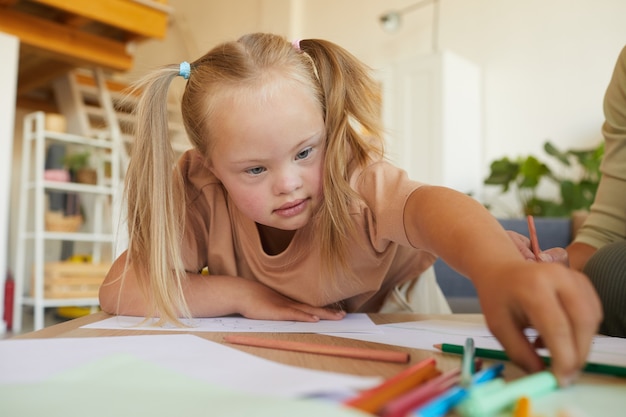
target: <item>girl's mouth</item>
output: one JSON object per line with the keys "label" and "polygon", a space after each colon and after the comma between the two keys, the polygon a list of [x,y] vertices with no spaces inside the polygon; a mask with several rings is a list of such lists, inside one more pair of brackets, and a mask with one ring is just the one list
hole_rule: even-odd
{"label": "girl's mouth", "polygon": [[285,217],[292,217],[297,215],[303,212],[306,208],[310,199],[300,199],[284,204],[279,208],[274,210],[274,213],[280,216]]}

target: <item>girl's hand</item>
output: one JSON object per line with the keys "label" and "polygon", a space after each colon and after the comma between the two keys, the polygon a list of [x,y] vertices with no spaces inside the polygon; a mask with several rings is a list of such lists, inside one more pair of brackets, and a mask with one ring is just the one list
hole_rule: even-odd
{"label": "girl's hand", "polygon": [[[530,239],[523,235],[513,231],[507,230],[508,235],[524,258],[528,260],[536,261],[535,254],[531,251]],[[569,266],[568,252],[563,248],[557,247],[555,248],[551,248],[541,252],[539,261],[544,262],[555,262],[560,263],[566,266]]]}
{"label": "girl's hand", "polygon": [[552,369],[562,386],[569,385],[576,376],[579,369],[586,363],[592,339],[596,332],[602,317],[601,305],[593,287],[585,275],[557,263],[538,263],[520,261],[488,269],[483,277],[477,281],[477,288],[483,312],[490,330],[498,339],[505,349],[511,360],[527,371],[534,372],[544,368],[543,363],[537,354],[533,345],[523,334],[524,329],[531,326],[537,330],[543,344],[550,352],[552,360]]}
{"label": "girl's hand", "polygon": [[241,295],[239,313],[246,318],[268,320],[289,320],[307,322],[316,322],[320,320],[341,320],[346,314],[344,311],[312,306],[295,301],[284,296],[264,285],[257,282],[248,281]]}

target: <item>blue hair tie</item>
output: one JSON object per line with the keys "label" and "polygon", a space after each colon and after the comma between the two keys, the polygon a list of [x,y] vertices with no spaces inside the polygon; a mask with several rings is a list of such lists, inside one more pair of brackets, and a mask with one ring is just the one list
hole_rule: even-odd
{"label": "blue hair tie", "polygon": [[190,64],[186,61],[184,61],[180,63],[179,76],[182,76],[185,80],[189,79],[190,75],[191,68]]}

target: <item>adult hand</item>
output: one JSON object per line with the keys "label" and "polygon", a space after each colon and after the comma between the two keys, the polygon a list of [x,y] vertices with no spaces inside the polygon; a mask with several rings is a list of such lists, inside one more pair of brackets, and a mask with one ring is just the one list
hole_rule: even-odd
{"label": "adult hand", "polygon": [[[507,230],[508,235],[524,258],[528,260],[536,261],[535,256],[531,249],[530,239],[523,235],[513,231]],[[560,263],[566,266],[569,266],[569,262],[568,253],[565,248],[556,247],[541,251],[538,261],[545,262],[551,262]]]}
{"label": "adult hand", "polygon": [[593,336],[595,335],[602,316],[601,306],[595,290],[585,275],[557,263],[521,262],[504,263],[486,268],[485,273],[476,283],[483,312],[489,328],[502,344],[511,360],[530,373],[541,370],[544,366],[533,345],[524,335],[523,330],[528,327],[534,327],[538,332],[543,344],[550,352],[552,360],[552,370],[558,379],[561,386],[569,385],[586,362]]}

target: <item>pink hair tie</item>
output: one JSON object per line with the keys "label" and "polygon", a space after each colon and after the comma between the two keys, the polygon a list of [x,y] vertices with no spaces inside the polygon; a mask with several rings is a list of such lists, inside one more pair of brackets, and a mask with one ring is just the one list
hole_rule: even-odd
{"label": "pink hair tie", "polygon": [[297,39],[297,40],[292,41],[292,45],[296,50],[301,51],[300,44],[301,39]]}

